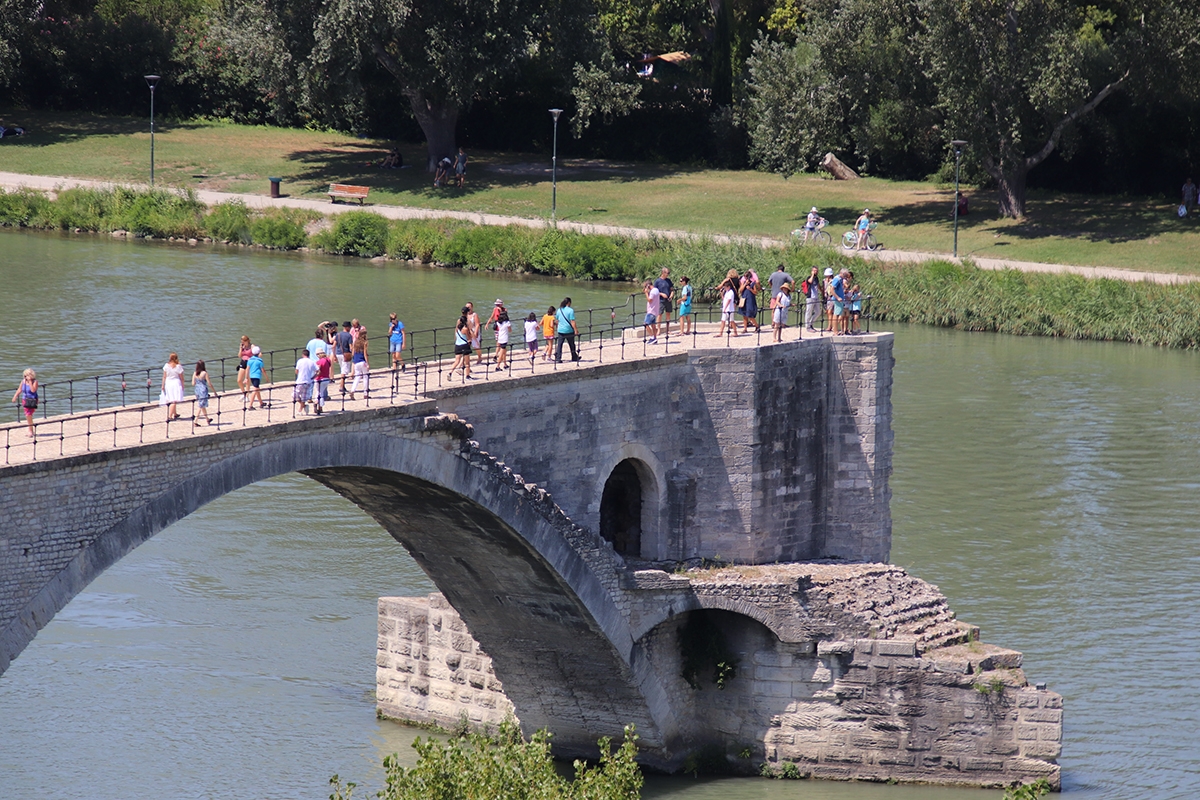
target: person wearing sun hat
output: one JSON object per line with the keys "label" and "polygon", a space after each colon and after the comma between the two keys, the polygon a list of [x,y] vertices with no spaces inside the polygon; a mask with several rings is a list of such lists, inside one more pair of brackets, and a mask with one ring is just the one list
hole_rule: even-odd
{"label": "person wearing sun hat", "polygon": [[804,232],[803,241],[806,241],[815,234],[822,220],[817,208],[813,206],[808,214],[804,228]]}
{"label": "person wearing sun hat", "polygon": [[859,217],[855,223],[855,227],[857,238],[855,250],[860,250],[865,248],[871,220],[871,213],[868,207]]}

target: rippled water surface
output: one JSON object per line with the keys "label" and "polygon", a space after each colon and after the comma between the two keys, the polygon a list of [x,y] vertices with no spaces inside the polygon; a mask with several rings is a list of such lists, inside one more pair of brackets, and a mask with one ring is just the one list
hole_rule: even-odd
{"label": "rippled water surface", "polygon": [[[1200,518],[1200,410],[1197,406],[1196,355],[1120,345],[1062,342],[905,327],[897,330],[895,387],[894,561],[942,588],[961,618],[981,626],[985,640],[1024,651],[1027,674],[1065,695],[1064,786],[1071,797],[1110,798],[1191,798],[1200,765],[1200,677],[1195,669]],[[256,484],[218,500],[165,531],[110,569],[64,609],[0,678],[0,798],[324,798],[331,773],[376,785],[382,755],[408,747],[417,732],[373,718],[375,598],[383,594],[423,594],[433,587],[404,551],[357,508],[304,477],[291,475]],[[0,353],[0,382],[15,384],[27,364],[49,378],[160,364],[171,348],[187,360],[231,349],[243,331],[268,347],[301,346],[321,318],[358,316],[381,333],[387,312],[397,310],[410,328],[450,323],[464,298],[485,306],[498,295],[518,310],[539,309],[569,292],[579,306],[620,304],[628,289],[475,275],[348,261],[0,233],[5,290],[0,303],[14,334]],[[890,800],[996,798],[999,793],[853,784],[650,777],[646,796],[687,800]]]}

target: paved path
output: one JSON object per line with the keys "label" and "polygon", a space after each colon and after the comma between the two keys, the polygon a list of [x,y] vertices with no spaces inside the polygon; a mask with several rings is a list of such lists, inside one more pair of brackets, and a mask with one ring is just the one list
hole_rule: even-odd
{"label": "paved path", "polygon": [[[1027,272],[1066,273],[1092,278],[1107,278],[1134,282],[1145,281],[1162,284],[1190,283],[1200,280],[1200,276],[1140,271],[1117,268],[1067,265],[987,258],[972,258],[973,263],[984,270],[1014,269]],[[558,227],[583,233],[619,236],[642,239],[654,237],[672,239],[709,238],[719,243],[743,242],[765,247],[781,246],[785,241],[769,237],[753,237],[722,235],[707,236],[683,231],[636,228],[559,221]],[[541,218],[529,218],[470,212],[387,205],[371,205],[369,210],[391,219],[419,219],[456,218],[482,225],[519,225],[534,228],[546,228],[549,222]],[[252,208],[285,207],[305,209],[325,214],[358,210],[360,206],[344,203],[337,204],[310,198],[286,197],[273,199],[265,195],[228,193],[197,189],[197,198],[209,206],[237,199]],[[0,172],[0,186],[11,188],[26,187],[51,191],[61,188],[113,186],[106,182],[71,178]],[[859,256],[883,261],[914,262],[934,259],[953,260],[949,254],[884,250]],[[132,185],[136,188],[149,188],[144,185]]]}
{"label": "paved path", "polygon": [[[233,429],[277,425],[306,417],[292,400],[294,382],[265,384],[261,390],[268,407],[249,410],[240,391],[221,392],[209,398],[210,425],[196,420],[195,398],[189,395],[177,406],[182,419],[167,423],[166,410],[155,403],[118,406],[74,414],[35,418],[36,438],[30,439],[25,421],[0,425],[0,467],[197,436],[211,435]],[[747,335],[715,337],[717,323],[697,323],[695,335],[663,337],[654,345],[644,343],[640,327],[618,330],[608,338],[597,338],[580,343],[581,361],[572,364],[565,346],[563,364],[538,359],[531,365],[522,343],[513,344],[510,368],[498,371],[490,358],[480,365],[472,365],[470,381],[450,372],[451,360],[430,360],[408,365],[404,373],[385,369],[371,371],[369,393],[352,401],[339,392],[339,380],[332,381],[327,414],[351,413],[386,406],[402,406],[431,399],[430,393],[453,386],[523,379],[556,371],[590,369],[604,364],[662,358],[694,350],[710,350],[718,348],[747,348],[769,345],[773,339],[769,326]],[[794,326],[784,331],[783,342],[796,342],[802,331]],[[818,338],[829,334],[804,332],[803,339]]]}

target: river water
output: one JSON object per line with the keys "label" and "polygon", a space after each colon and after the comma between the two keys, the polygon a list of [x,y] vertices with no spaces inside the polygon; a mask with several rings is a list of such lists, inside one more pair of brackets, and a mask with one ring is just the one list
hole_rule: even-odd
{"label": "river water", "polygon": [[[984,640],[1024,651],[1027,674],[1065,695],[1064,789],[1079,798],[1185,798],[1200,781],[1200,675],[1194,611],[1200,598],[1200,410],[1195,402],[1195,355],[1123,345],[1068,342],[902,327],[896,337],[893,561],[942,588],[960,618],[981,626]],[[404,551],[355,506],[299,475],[259,483],[220,499],[165,531],[110,569],[58,614],[0,679],[0,797],[106,800],[193,798],[323,798],[332,773],[377,788],[381,757],[396,750],[408,759],[416,731],[374,719],[375,597],[434,590]],[[15,388],[21,369],[32,364],[46,381],[161,363],[170,349],[189,360],[229,354],[243,331],[268,348],[301,346],[320,319],[359,316],[378,334],[393,309],[411,329],[450,324],[465,298],[484,308],[501,296],[513,311],[539,310],[570,293],[577,307],[620,305],[629,288],[470,274],[359,261],[2,232],[3,310],[9,347],[0,349],[0,375]],[[651,777],[646,796],[732,800],[889,800],[995,798],[995,792],[747,779],[703,780]]]}

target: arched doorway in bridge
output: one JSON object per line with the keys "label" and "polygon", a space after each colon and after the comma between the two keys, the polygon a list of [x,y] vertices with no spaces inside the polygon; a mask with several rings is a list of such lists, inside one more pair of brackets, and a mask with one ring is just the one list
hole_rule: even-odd
{"label": "arched doorway in bridge", "polygon": [[652,499],[653,479],[646,465],[635,459],[625,459],[616,465],[605,482],[600,505],[600,534],[611,543],[617,553],[638,557],[642,556],[642,540],[648,502]]}

